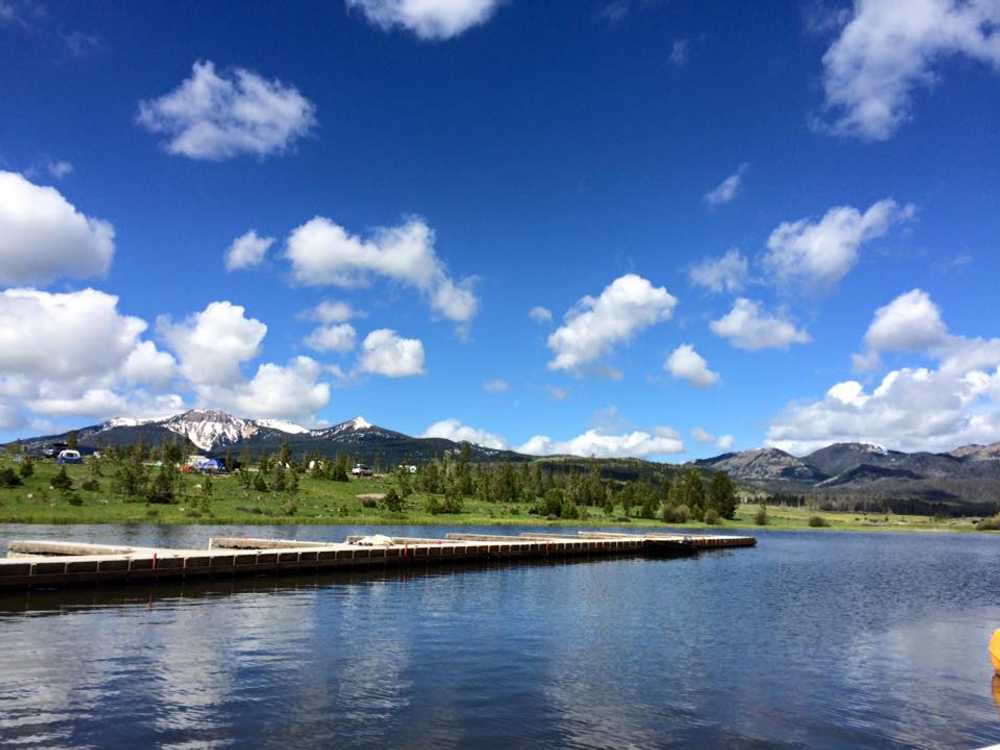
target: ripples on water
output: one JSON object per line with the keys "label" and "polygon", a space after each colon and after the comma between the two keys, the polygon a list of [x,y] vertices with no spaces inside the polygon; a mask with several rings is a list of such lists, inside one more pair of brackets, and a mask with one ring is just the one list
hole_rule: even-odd
{"label": "ripples on water", "polygon": [[[0,597],[0,745],[14,747],[202,747],[206,746],[469,747],[687,747],[691,746],[974,747],[1000,741],[1000,714],[993,701],[986,641],[1000,623],[998,539],[983,536],[889,535],[762,532],[759,547],[675,560],[628,559],[231,580],[141,588],[39,592]],[[206,527],[0,527],[0,545],[13,536],[203,547],[213,530]],[[351,528],[241,529],[240,533],[341,540]],[[391,529],[388,533],[439,534],[448,529]]]}

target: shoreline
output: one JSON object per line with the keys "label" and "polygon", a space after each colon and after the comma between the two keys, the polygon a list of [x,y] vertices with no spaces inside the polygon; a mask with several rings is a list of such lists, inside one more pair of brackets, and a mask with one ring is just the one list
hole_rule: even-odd
{"label": "shoreline", "polygon": [[69,517],[61,514],[50,516],[10,517],[0,512],[0,526],[128,526],[137,525],[160,526],[295,526],[370,527],[401,526],[429,527],[438,526],[508,528],[512,527],[616,529],[622,531],[703,532],[724,533],[729,530],[783,531],[829,533],[917,533],[998,535],[998,531],[978,531],[970,519],[954,519],[962,522],[950,526],[934,522],[928,518],[926,523],[915,522],[861,523],[840,520],[834,516],[851,515],[828,511],[814,513],[828,519],[829,527],[811,527],[805,518],[800,522],[783,521],[761,525],[739,518],[714,525],[697,522],[670,524],[650,519],[635,518],[628,522],[599,518],[552,520],[530,516],[496,517],[468,514],[444,514],[433,516],[422,514],[389,514],[325,517],[276,516],[221,517],[217,516],[189,516],[182,513],[169,517],[99,518]]}

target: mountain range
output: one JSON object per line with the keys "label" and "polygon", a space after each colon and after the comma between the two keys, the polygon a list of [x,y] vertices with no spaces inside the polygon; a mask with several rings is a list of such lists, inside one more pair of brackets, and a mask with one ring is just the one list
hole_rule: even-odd
{"label": "mountain range", "polygon": [[774,447],[726,454],[692,462],[697,467],[713,471],[725,471],[738,481],[775,493],[823,497],[829,505],[850,508],[859,505],[858,498],[863,498],[868,508],[881,503],[898,512],[931,512],[960,508],[990,513],[1000,500],[1000,444],[963,446],[947,453],[916,452],[908,453],[866,443],[836,443],[799,458]]}
{"label": "mountain range", "polygon": [[[345,454],[360,462],[392,466],[401,463],[421,463],[463,449],[459,443],[439,438],[416,438],[372,424],[360,416],[333,426],[310,429],[286,421],[242,418],[221,411],[195,409],[166,418],[142,420],[127,418],[117,418],[75,430],[78,448],[84,452],[92,452],[111,445],[132,445],[142,442],[150,447],[181,439],[189,450],[218,458],[231,452],[236,458],[245,451],[255,456],[275,452],[286,442],[296,455],[315,453],[330,457]],[[479,462],[494,461],[524,461],[532,458],[517,453],[472,445],[470,451],[472,460]],[[69,432],[23,439],[19,442],[30,452],[40,452],[51,445],[67,442]]]}
{"label": "mountain range", "polygon": [[[897,451],[866,443],[837,443],[799,457],[773,447],[728,453],[687,464],[704,471],[725,471],[743,486],[774,494],[819,497],[828,505],[847,508],[890,507],[898,512],[928,512],[947,511],[990,512],[1000,499],[1000,444],[963,446],[947,453]],[[413,437],[372,424],[360,416],[333,426],[310,429],[285,421],[240,418],[221,411],[195,409],[168,418],[144,420],[118,418],[76,430],[78,448],[87,453],[110,445],[130,445],[141,442],[151,446],[181,439],[189,450],[215,456],[274,453],[286,442],[297,455],[314,453],[330,457],[344,453],[356,461],[389,467],[402,463],[420,463],[462,450],[462,444],[445,439]],[[628,478],[667,477],[683,467],[638,460],[602,461],[602,470],[607,477]],[[470,458],[476,462],[540,460],[534,456],[470,445]],[[68,439],[68,433],[24,439],[21,444],[34,453]],[[582,458],[564,457],[543,459],[567,469]]]}

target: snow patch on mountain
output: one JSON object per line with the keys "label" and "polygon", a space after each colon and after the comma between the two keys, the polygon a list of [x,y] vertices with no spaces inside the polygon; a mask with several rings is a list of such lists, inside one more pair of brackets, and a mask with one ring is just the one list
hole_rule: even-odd
{"label": "snow patch on mountain", "polygon": [[191,410],[160,423],[163,427],[184,437],[203,450],[210,450],[221,445],[228,445],[255,436],[260,429],[254,421],[235,417],[224,412],[212,410]]}
{"label": "snow patch on mountain", "polygon": [[258,426],[275,430],[289,434],[304,434],[310,432],[309,429],[289,421],[278,419],[259,419],[255,421]]}

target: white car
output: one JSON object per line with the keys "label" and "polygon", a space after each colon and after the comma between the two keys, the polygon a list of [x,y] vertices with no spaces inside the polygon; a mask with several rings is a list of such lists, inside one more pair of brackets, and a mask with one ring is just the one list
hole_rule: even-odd
{"label": "white car", "polygon": [[371,467],[361,464],[356,464],[351,471],[352,475],[359,477],[362,476],[373,476],[373,471]]}

